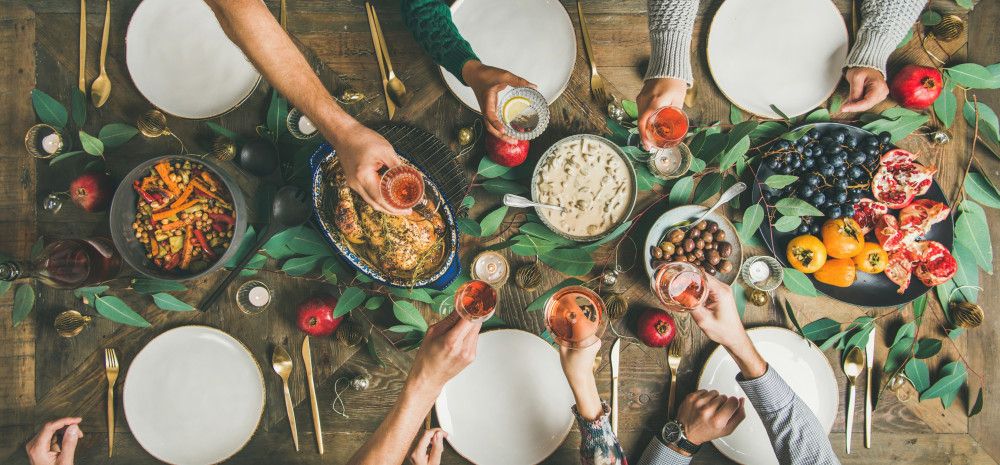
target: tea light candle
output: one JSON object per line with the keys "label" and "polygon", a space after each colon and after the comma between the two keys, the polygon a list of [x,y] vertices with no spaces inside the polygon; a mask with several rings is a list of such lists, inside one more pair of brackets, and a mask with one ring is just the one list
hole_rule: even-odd
{"label": "tea light candle", "polygon": [[41,142],[41,146],[44,151],[49,154],[54,154],[62,147],[63,143],[61,137],[58,133],[54,132],[49,134],[42,138]]}
{"label": "tea light candle", "polygon": [[505,283],[509,274],[509,264],[504,256],[494,251],[487,251],[476,256],[471,267],[470,274],[473,279],[481,280],[493,286],[499,286]]}
{"label": "tea light candle", "polygon": [[653,158],[653,162],[658,172],[666,175],[673,174],[681,164],[680,153],[674,150],[665,150]]}
{"label": "tea light candle", "polygon": [[272,300],[272,292],[264,282],[253,280],[244,283],[238,288],[236,298],[239,309],[244,313],[250,315],[255,315],[264,311],[268,306]]}
{"label": "tea light candle", "polygon": [[767,280],[771,276],[769,267],[764,261],[755,261],[748,266],[748,274],[752,283],[759,283]]}
{"label": "tea light candle", "polygon": [[250,289],[248,293],[248,301],[253,305],[257,307],[261,307],[265,306],[269,303],[270,299],[270,294],[267,288],[260,286],[255,286]]}
{"label": "tea light candle", "polygon": [[298,128],[300,132],[304,135],[310,135],[316,132],[317,128],[307,116],[302,115],[298,122]]}

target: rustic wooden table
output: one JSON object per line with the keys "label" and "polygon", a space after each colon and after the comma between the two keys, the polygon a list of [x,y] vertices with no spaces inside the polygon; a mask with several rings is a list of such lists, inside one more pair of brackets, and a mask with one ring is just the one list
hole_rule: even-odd
{"label": "rustic wooden table", "polygon": [[[293,384],[303,450],[296,454],[289,439],[278,379],[266,364],[273,344],[297,347],[302,337],[291,320],[298,297],[322,288],[322,284],[271,273],[265,276],[279,291],[280,306],[251,319],[237,312],[231,297],[210,313],[167,313],[139,299],[131,300],[154,327],[141,330],[100,319],[76,339],[61,339],[52,328],[53,316],[64,309],[83,307],[69,292],[40,288],[35,311],[22,325],[13,328],[9,311],[0,312],[0,454],[5,463],[25,463],[23,445],[43,422],[60,416],[81,415],[86,436],[77,455],[78,463],[146,463],[155,461],[131,437],[119,403],[115,456],[107,459],[103,372],[100,348],[117,347],[124,368],[145,343],[168,328],[201,323],[225,330],[246,343],[265,371],[268,404],[258,433],[232,463],[344,463],[377,426],[395,400],[413,355],[395,350],[387,340],[376,338],[386,366],[380,368],[368,354],[330,341],[313,340],[327,456],[316,454],[301,370],[296,370]],[[71,163],[55,168],[28,158],[20,141],[35,119],[28,95],[35,86],[68,103],[70,90],[76,86],[79,2],[66,0],[4,1],[0,6],[0,109],[0,177],[3,187],[0,251],[25,257],[38,236],[59,237],[107,234],[106,215],[82,213],[71,207],[51,216],[37,207],[48,192],[63,190],[76,171]],[[951,408],[944,410],[938,401],[902,402],[891,394],[881,401],[874,417],[875,447],[840,456],[844,463],[987,464],[1000,460],[1000,408],[996,402],[1000,367],[994,354],[1000,335],[1000,322],[988,304],[986,323],[957,340],[971,371],[982,374],[986,401],[982,414],[968,420],[969,392],[963,392]],[[370,98],[349,108],[361,121],[376,124],[386,119],[362,1],[291,0],[288,27],[330,88],[348,86],[365,92]],[[395,66],[415,98],[395,119],[425,128],[456,148],[454,132],[476,118],[446,91],[437,69],[410,38],[394,1],[376,1]],[[619,96],[631,98],[638,92],[648,51],[644,0],[606,1],[584,0],[600,72],[617,88]],[[664,352],[626,341],[622,355],[621,441],[634,461],[663,423],[669,375]],[[126,73],[123,32],[138,0],[113,2],[108,68],[114,88],[110,102],[101,110],[89,109],[88,132],[112,121],[132,122],[151,106],[139,95]],[[569,88],[553,106],[553,124],[531,150],[535,156],[551,142],[569,134],[604,131],[603,112],[589,97],[585,57],[581,46]],[[950,1],[933,0],[934,9],[956,12],[969,20],[968,48],[963,38],[948,47],[956,59],[988,64],[1000,61],[1000,2],[982,1],[970,15]],[[725,119],[730,107],[709,77],[703,50],[710,16],[720,1],[704,1],[696,27],[693,120],[703,122]],[[967,129],[959,122],[951,145],[933,147],[916,135],[901,144],[931,156],[941,167],[937,180],[951,198],[957,191],[960,174],[970,154]],[[536,293],[522,293],[510,284],[504,290],[501,317],[514,327],[537,333],[543,329],[540,315],[522,310],[537,294],[564,278],[550,270]],[[149,140],[138,137],[107,155],[112,174],[121,176],[142,159],[178,150],[171,138]],[[846,322],[867,311],[822,298],[808,299],[783,293],[804,323],[825,316]],[[239,110],[214,120],[247,135],[262,120],[269,90],[264,83]],[[695,330],[688,339],[691,349],[680,369],[678,395],[693,391],[701,365],[715,346]],[[331,410],[334,380],[364,370],[374,377],[368,392],[346,392],[349,419]],[[104,2],[92,1],[88,9],[88,82],[95,78]],[[206,151],[208,132],[203,123],[169,118],[169,125],[193,151]],[[623,278],[632,309],[651,304],[641,268],[635,268]],[[750,306],[746,314],[747,326],[788,325],[780,310]],[[578,463],[576,430],[546,463]],[[893,57],[892,63],[928,60],[915,41]],[[982,302],[997,302],[1000,277],[983,275]],[[193,302],[221,276],[216,274],[192,284],[182,298]],[[939,305],[932,299],[924,330],[941,335]],[[605,399],[611,389],[605,352],[597,377]],[[706,447],[695,463],[730,463],[712,447]],[[994,180],[1000,163],[984,151],[977,157]],[[830,438],[842,452],[844,417],[840,412]],[[498,199],[483,195],[471,215],[478,217]],[[466,265],[479,247],[468,239],[461,258]],[[957,359],[956,347],[946,342],[942,361]],[[882,328],[898,328],[899,315],[882,318]],[[879,337],[876,359],[884,360],[887,341]],[[464,161],[469,171],[482,153],[479,148]],[[452,450],[446,451],[446,464],[463,462]],[[1000,103],[997,92],[983,94],[996,109]],[[376,315],[375,324],[384,326],[392,316]],[[970,375],[971,391],[980,388],[980,378]],[[13,293],[6,294],[0,305],[9,310]],[[835,0],[841,11],[849,12],[846,0]],[[639,206],[650,203],[655,194],[646,194]],[[1000,213],[990,210],[990,220],[1000,220]],[[252,188],[252,180],[244,176],[240,183]],[[1000,227],[991,232],[997,244]],[[276,14],[277,1],[267,1]],[[862,443],[859,427],[854,443]],[[563,0],[571,13],[574,2]],[[836,367],[836,353],[827,356]],[[870,310],[880,315],[894,310]],[[525,258],[510,256],[518,264]]]}

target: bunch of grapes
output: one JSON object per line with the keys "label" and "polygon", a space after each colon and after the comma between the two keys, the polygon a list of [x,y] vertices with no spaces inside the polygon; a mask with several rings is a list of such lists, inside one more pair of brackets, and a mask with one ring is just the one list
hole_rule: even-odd
{"label": "bunch of grapes", "polygon": [[[762,157],[762,167],[774,174],[798,175],[798,180],[782,189],[764,188],[763,197],[769,205],[783,198],[796,197],[814,206],[829,218],[851,217],[854,213],[854,207],[870,187],[871,177],[878,168],[881,154],[890,149],[891,136],[887,131],[876,135],[857,136],[845,127],[822,130],[814,128],[794,142],[782,139],[771,145]],[[814,221],[814,217],[805,217],[796,232],[800,234],[818,234],[822,221]]]}

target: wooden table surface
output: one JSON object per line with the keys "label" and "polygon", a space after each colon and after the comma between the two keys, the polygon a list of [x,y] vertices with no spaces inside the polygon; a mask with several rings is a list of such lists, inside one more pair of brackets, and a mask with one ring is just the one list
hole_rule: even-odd
{"label": "wooden table surface", "polygon": [[[13,328],[9,311],[0,312],[0,453],[4,463],[25,463],[23,446],[43,422],[62,416],[83,416],[86,435],[77,454],[77,463],[147,463],[155,461],[131,437],[119,400],[114,458],[107,458],[102,347],[117,347],[123,368],[148,341],[166,329],[189,324],[205,324],[220,328],[246,343],[266,373],[267,407],[258,433],[231,463],[345,463],[394,404],[413,354],[395,350],[388,340],[375,337],[386,366],[380,367],[366,352],[315,338],[313,347],[327,455],[316,454],[302,371],[296,369],[292,385],[303,448],[296,454],[289,437],[278,377],[271,374],[267,362],[274,343],[298,348],[302,338],[293,324],[294,306],[303,295],[324,288],[320,283],[269,272],[262,275],[278,289],[279,306],[251,319],[240,314],[229,296],[213,313],[169,313],[158,310],[143,299],[121,292],[154,326],[141,330],[100,319],[75,339],[60,339],[51,326],[55,314],[68,308],[83,308],[71,293],[38,286],[38,301],[30,318]],[[63,190],[77,170],[71,162],[54,169],[27,156],[20,140],[35,119],[28,93],[35,86],[67,104],[77,80],[79,2],[68,0],[38,0],[27,2],[0,1],[0,79],[0,174],[3,190],[0,252],[25,257],[38,236],[63,237],[107,234],[107,214],[86,214],[70,206],[54,216],[37,207],[48,192]],[[996,402],[1000,371],[995,352],[1000,335],[1000,320],[988,304],[985,324],[961,337],[957,342],[971,370],[984,376],[986,404],[981,415],[967,419],[970,393],[965,390],[947,411],[937,401],[903,402],[888,394],[874,413],[874,449],[861,448],[861,428],[856,426],[855,453],[841,456],[843,463],[986,464],[1000,460],[1000,408]],[[289,0],[289,28],[329,88],[352,87],[370,98],[347,108],[365,123],[378,124],[386,119],[362,1]],[[454,132],[476,118],[447,91],[434,64],[419,49],[402,23],[397,1],[376,1],[394,64],[414,96],[411,104],[395,117],[430,131],[457,149]],[[585,1],[599,69],[625,99],[635,97],[649,53],[644,0]],[[669,375],[664,351],[649,349],[631,340],[622,345],[621,440],[633,461],[663,424]],[[124,63],[124,31],[137,0],[113,1],[108,68],[114,88],[110,102],[102,109],[89,108],[86,129],[92,133],[108,122],[131,123],[150,107],[131,83]],[[604,131],[603,112],[589,96],[587,66],[581,46],[568,90],[553,104],[553,121],[545,135],[532,144],[535,157],[552,142],[569,134]],[[948,46],[956,62],[967,60],[985,64],[1000,61],[1000,2],[982,1],[970,15],[950,1],[933,0],[932,7],[969,17],[968,48],[963,38]],[[696,82],[691,117],[699,123],[726,119],[730,107],[710,78],[703,53],[709,20],[720,1],[703,1],[696,27],[694,65]],[[918,135],[900,144],[939,161],[938,183],[953,198],[969,153],[967,128],[959,121],[952,144],[934,148]],[[543,329],[540,313],[523,311],[528,302],[563,278],[549,269],[539,290],[528,294],[506,285],[499,315],[513,327],[537,333]],[[112,174],[120,177],[142,159],[177,151],[175,140],[137,138],[107,154]],[[804,323],[825,316],[846,322],[868,311],[822,298],[809,299],[784,293]],[[239,109],[214,121],[247,135],[263,120],[269,88],[263,83]],[[695,329],[689,335],[690,352],[680,369],[678,399],[695,388],[700,367],[715,346]],[[365,371],[373,375],[369,390],[345,393],[349,419],[330,409],[336,379]],[[96,75],[104,2],[92,0],[88,8],[88,84]],[[170,118],[169,125],[193,152],[206,151],[209,134],[203,123]],[[627,273],[623,281],[632,309],[652,305],[640,266]],[[747,326],[789,325],[779,310],[749,306],[745,318]],[[546,463],[578,463],[576,430]],[[887,351],[884,328],[894,332],[902,319],[895,314],[881,320],[876,359],[880,367]],[[196,282],[180,298],[193,303],[222,275],[217,273]],[[915,41],[893,56],[892,64],[928,60]],[[997,302],[999,276],[982,275],[982,302]],[[941,311],[933,298],[924,331],[940,334]],[[830,438],[839,454],[843,448],[844,415],[840,411]],[[697,456],[696,463],[731,463],[710,446]],[[603,397],[611,391],[605,351],[597,378]],[[476,219],[499,202],[496,197],[477,193]],[[978,157],[987,173],[996,180],[998,160],[983,150]],[[465,265],[481,246],[466,238],[461,259]],[[478,148],[463,161],[470,172],[483,151]],[[959,355],[948,342],[939,360],[952,361]],[[393,319],[385,310],[372,316],[382,328]],[[573,1],[563,0],[573,24],[579,29]],[[1000,108],[998,93],[980,92],[994,108]],[[448,448],[445,463],[464,462]],[[0,301],[4,310],[11,308],[12,291]],[[237,173],[243,186],[253,188],[253,180]],[[640,209],[656,196],[647,192],[640,200]],[[973,394],[980,386],[979,378],[969,376]],[[848,1],[835,0],[843,13],[848,11]],[[990,209],[990,221],[1000,221],[1000,214]],[[628,335],[627,324],[615,323],[619,331]],[[895,309],[869,310],[879,316]],[[837,369],[841,391],[846,383]],[[267,1],[275,14],[278,2]],[[999,227],[991,232],[997,244]],[[827,354],[836,367],[836,353]],[[510,256],[516,264],[525,258]]]}

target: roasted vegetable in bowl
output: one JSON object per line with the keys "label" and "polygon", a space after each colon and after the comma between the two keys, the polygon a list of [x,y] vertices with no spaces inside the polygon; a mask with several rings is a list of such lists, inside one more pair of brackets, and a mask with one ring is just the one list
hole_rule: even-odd
{"label": "roasted vegetable in bowl", "polygon": [[145,247],[146,258],[163,271],[182,273],[201,271],[214,264],[229,247],[234,234],[235,218],[233,203],[224,183],[202,164],[189,160],[162,160],[151,167],[147,174],[133,182],[132,187],[137,195],[135,217],[131,227],[136,239]]}

